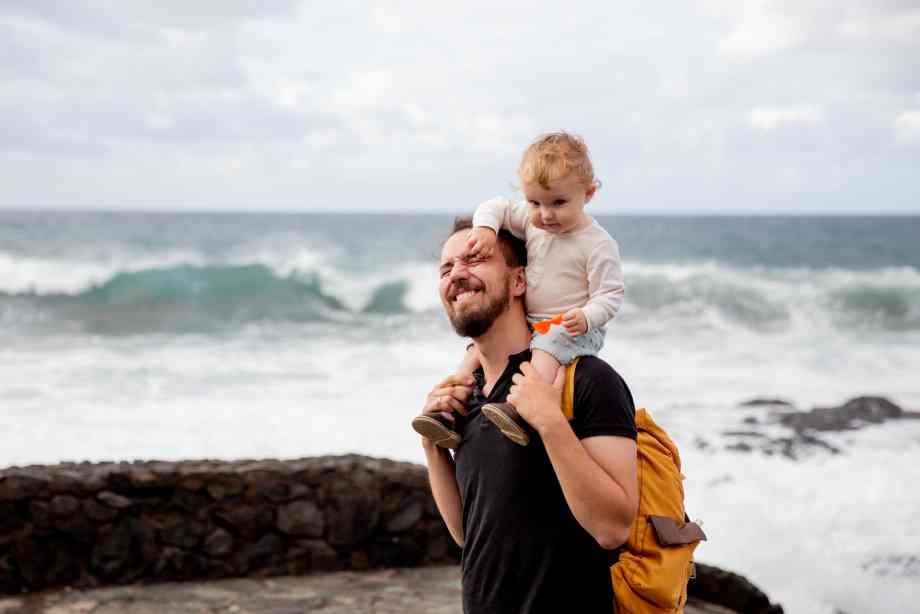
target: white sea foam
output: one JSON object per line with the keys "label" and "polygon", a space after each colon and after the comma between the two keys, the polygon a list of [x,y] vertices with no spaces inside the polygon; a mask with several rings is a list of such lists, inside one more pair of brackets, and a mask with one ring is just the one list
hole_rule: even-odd
{"label": "white sea foam", "polygon": [[[218,339],[206,336],[126,338],[59,337],[0,345],[0,379],[3,443],[1,464],[91,459],[295,457],[314,454],[356,452],[423,462],[417,436],[407,427],[429,388],[457,364],[464,344],[441,321],[370,336],[360,327],[338,335],[320,327],[249,327],[233,338]],[[846,453],[836,456],[818,454],[798,462],[725,451],[719,432],[736,428],[747,414],[762,416],[764,410],[736,408],[736,401],[761,395],[786,397],[802,406],[837,403],[863,392],[884,391],[906,407],[920,408],[920,385],[890,364],[872,367],[881,357],[877,351],[847,352],[847,363],[825,365],[806,356],[772,353],[776,348],[713,347],[692,342],[680,349],[662,340],[643,343],[611,337],[603,354],[627,379],[638,402],[649,407],[681,445],[690,513],[702,519],[710,540],[699,548],[698,559],[742,572],[792,612],[832,613],[836,610],[874,612],[910,611],[917,597],[915,576],[897,566],[882,576],[871,562],[920,555],[920,532],[912,521],[920,512],[920,496],[909,485],[919,483],[920,421],[885,425],[830,437]],[[892,359],[918,365],[915,353]],[[697,437],[711,442],[707,450],[695,447]]]}

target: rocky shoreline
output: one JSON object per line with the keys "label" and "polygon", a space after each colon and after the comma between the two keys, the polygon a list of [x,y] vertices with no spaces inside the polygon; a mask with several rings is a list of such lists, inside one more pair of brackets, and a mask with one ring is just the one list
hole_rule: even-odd
{"label": "rocky shoreline", "polygon": [[[793,460],[800,460],[815,454],[840,454],[846,452],[840,445],[828,440],[826,434],[853,431],[890,421],[911,420],[920,419],[920,412],[905,410],[884,397],[863,396],[851,399],[839,406],[801,411],[787,400],[770,398],[755,398],[739,404],[739,408],[747,413],[735,427],[720,432],[725,450],[740,453],[759,453],[770,456],[780,456]],[[719,445],[707,439],[699,438],[694,443],[701,451]]]}
{"label": "rocky shoreline", "polygon": [[[0,470],[0,595],[0,613],[69,613],[238,612],[281,614],[306,611],[339,612],[459,612],[459,551],[449,537],[431,498],[424,467],[385,459],[348,455],[291,460],[100,463],[65,464]],[[747,612],[777,614],[783,610],[745,578],[702,563],[688,590],[693,600],[689,613]]]}

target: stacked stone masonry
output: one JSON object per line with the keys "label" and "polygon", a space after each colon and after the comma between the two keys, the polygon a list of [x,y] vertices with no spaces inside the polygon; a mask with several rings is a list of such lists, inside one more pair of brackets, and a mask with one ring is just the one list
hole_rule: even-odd
{"label": "stacked stone masonry", "polygon": [[276,575],[450,563],[459,560],[459,552],[442,523],[430,494],[423,466],[351,455],[280,461],[208,461],[75,464],[13,468],[0,471],[0,593],[12,594],[62,586],[87,587],[145,581]]}

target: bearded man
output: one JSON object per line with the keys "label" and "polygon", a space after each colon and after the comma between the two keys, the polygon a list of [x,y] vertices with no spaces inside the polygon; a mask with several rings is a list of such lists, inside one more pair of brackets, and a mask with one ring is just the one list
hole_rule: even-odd
{"label": "bearded man", "polygon": [[[568,423],[561,410],[562,376],[552,386],[541,380],[529,363],[531,334],[524,310],[526,250],[521,242],[506,232],[499,233],[499,247],[488,257],[470,258],[466,244],[471,222],[459,219],[441,251],[439,292],[445,310],[458,335],[472,338],[483,366],[470,381],[448,376],[428,394],[423,413],[433,416],[452,411],[461,441],[453,454],[422,437],[433,496],[452,537],[462,548],[463,609],[466,614],[600,613],[613,611],[613,594],[609,566],[616,550],[628,537],[637,508],[635,408],[628,387],[605,361],[591,356],[581,358],[575,373],[574,419]],[[484,403],[511,402],[532,431],[530,444],[522,447],[504,436],[480,411]]]}

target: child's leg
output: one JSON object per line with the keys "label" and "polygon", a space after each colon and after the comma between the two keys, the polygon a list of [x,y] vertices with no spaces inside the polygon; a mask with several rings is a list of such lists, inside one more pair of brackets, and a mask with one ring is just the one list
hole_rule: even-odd
{"label": "child's leg", "polygon": [[464,377],[472,377],[474,372],[481,367],[481,363],[478,351],[474,344],[470,344],[458,369],[456,375]]}
{"label": "child's leg", "polygon": [[541,349],[534,348],[532,352],[532,358],[531,363],[543,381],[552,384],[555,380],[558,371],[561,367],[560,362],[551,354]]}
{"label": "child's leg", "polygon": [[[441,447],[455,448],[460,443],[460,436],[454,429],[454,423],[455,419],[452,412],[444,411],[437,415],[420,415],[415,417],[412,422],[412,426],[418,433],[434,442]],[[464,378],[472,378],[474,371],[479,368],[481,364],[478,352],[474,345],[469,345],[460,366],[455,375]]]}

